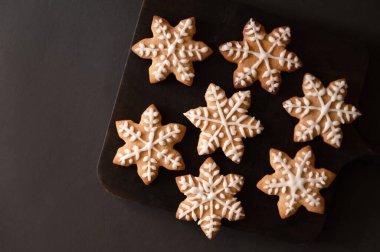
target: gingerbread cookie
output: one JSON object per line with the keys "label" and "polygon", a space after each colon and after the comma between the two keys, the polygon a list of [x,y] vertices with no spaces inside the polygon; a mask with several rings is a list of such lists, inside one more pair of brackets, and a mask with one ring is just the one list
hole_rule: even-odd
{"label": "gingerbread cookie", "polygon": [[250,91],[238,92],[234,94],[231,98],[227,98],[224,91],[218,86],[214,84],[210,84],[205,95],[205,99],[207,103],[207,107],[200,107],[187,111],[184,115],[197,127],[201,129],[197,150],[199,155],[211,154],[220,146],[227,157],[236,163],[240,163],[244,150],[242,139],[248,137],[252,138],[256,135],[261,133],[263,129],[259,120],[246,114],[251,102],[251,96]]}
{"label": "gingerbread cookie", "polygon": [[310,74],[305,74],[304,77],[302,86],[305,97],[294,97],[283,102],[283,106],[290,115],[299,119],[299,123],[295,126],[294,135],[294,142],[301,142],[310,141],[320,134],[323,138],[324,142],[336,148],[340,148],[343,135],[341,128],[341,124],[347,124],[352,122],[362,114],[353,105],[344,103],[344,99],[347,92],[347,85],[345,79],[341,79],[331,82],[327,88],[324,87],[320,80]]}
{"label": "gingerbread cookie", "polygon": [[156,83],[165,79],[171,73],[175,73],[176,79],[186,85],[191,86],[193,81],[194,75],[193,61],[201,61],[208,57],[213,51],[203,42],[191,40],[196,31],[194,17],[182,20],[177,26],[172,27],[166,19],[154,15],[151,27],[153,37],[144,39],[135,44],[132,48],[133,52],[142,58],[152,60],[152,64],[149,70],[150,83]]}
{"label": "gingerbread cookie", "polygon": [[140,123],[136,123],[130,120],[117,121],[116,126],[119,136],[125,141],[125,145],[118,149],[117,153],[114,158],[113,163],[122,166],[129,166],[133,164],[137,164],[138,174],[146,185],[150,184],[158,175],[158,168],[162,166],[170,170],[182,170],[186,167],[179,152],[173,149],[173,145],[181,141],[186,131],[186,127],[180,124],[173,124],[161,125],[161,116],[156,107],[152,103],[144,112],[141,117]]}
{"label": "gingerbread cookie", "polygon": [[208,158],[202,165],[199,173],[199,177],[195,177],[191,175],[180,176],[176,178],[177,185],[179,189],[187,198],[180,203],[176,215],[177,219],[189,221],[191,220],[195,221],[199,220],[198,223],[208,239],[212,239],[220,231],[221,219],[226,218],[230,221],[236,221],[244,218],[244,211],[240,203],[234,196],[243,186],[244,180],[243,176],[232,174],[226,176],[220,175],[220,169],[212,158]]}
{"label": "gingerbread cookie", "polygon": [[294,214],[302,204],[308,211],[323,214],[324,212],[324,198],[320,195],[319,191],[324,188],[327,188],[335,178],[335,174],[325,168],[316,169],[314,165],[315,159],[314,155],[310,146],[307,146],[298,151],[294,159],[292,159],[284,152],[274,149],[270,149],[270,163],[275,172],[262,178],[257,184],[257,188],[269,195],[275,195],[279,196],[278,207],[279,213],[282,219],[288,218]]}
{"label": "gingerbread cookie", "polygon": [[290,28],[286,26],[274,29],[270,34],[266,34],[264,27],[259,23],[250,18],[243,30],[243,41],[232,41],[221,45],[219,49],[224,58],[233,63],[239,64],[233,75],[233,81],[235,88],[244,88],[252,85],[256,80],[260,81],[262,88],[273,94],[277,93],[281,83],[281,71],[290,72],[294,71],[302,66],[301,62],[295,54],[284,49],[290,42]]}

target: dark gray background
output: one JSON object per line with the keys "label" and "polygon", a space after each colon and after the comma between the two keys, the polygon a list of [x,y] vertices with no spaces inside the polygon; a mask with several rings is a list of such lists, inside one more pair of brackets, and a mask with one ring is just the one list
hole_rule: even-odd
{"label": "dark gray background", "polygon": [[[0,251],[127,251],[160,249],[190,251],[205,249],[218,251],[236,248],[245,251],[280,250],[324,250],[339,251],[356,250],[367,251],[380,249],[379,213],[380,207],[379,167],[363,161],[358,161],[346,167],[337,179],[335,201],[328,218],[326,226],[318,240],[312,243],[296,245],[262,236],[237,231],[224,228],[213,242],[205,239],[194,223],[177,222],[172,213],[115,198],[103,190],[97,178],[96,167],[114,100],[127,56],[141,4],[141,0],[43,1],[32,1],[0,0]],[[356,126],[366,142],[375,150],[379,151],[380,147],[378,108],[380,53],[380,7],[376,1],[285,1],[263,0],[250,3],[280,15],[289,15],[302,21],[318,25],[339,34],[361,37],[367,43],[370,54],[369,72],[361,102],[358,107],[365,113]]]}

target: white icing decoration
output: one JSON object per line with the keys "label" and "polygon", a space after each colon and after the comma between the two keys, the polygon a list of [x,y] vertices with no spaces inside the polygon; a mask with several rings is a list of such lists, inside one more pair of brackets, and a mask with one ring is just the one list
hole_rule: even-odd
{"label": "white icing decoration", "polygon": [[241,203],[233,196],[242,188],[244,181],[242,176],[234,174],[230,174],[226,176],[220,175],[220,169],[210,157],[203,164],[200,169],[200,173],[199,177],[194,177],[191,175],[182,176],[177,178],[177,184],[179,188],[187,197],[179,206],[177,212],[177,218],[180,219],[189,221],[190,220],[198,221],[198,225],[200,225],[206,236],[210,239],[219,231],[222,218],[226,218],[230,221],[234,221],[242,219],[245,215]]}
{"label": "white icing decoration", "polygon": [[[325,142],[336,147],[340,147],[342,138],[342,133],[340,125],[351,122],[361,115],[355,106],[343,103],[347,90],[347,83],[343,80],[338,80],[330,83],[330,85],[326,89],[316,77],[310,74],[306,74],[304,78],[303,87],[305,98],[294,97],[284,102],[283,105],[287,112],[296,117],[303,120],[297,126],[295,130],[295,141],[306,141],[311,140],[318,135],[322,135]],[[334,120],[335,116],[339,119]],[[317,119],[313,119],[316,115]]]}
{"label": "white icing decoration", "polygon": [[207,52],[210,52],[210,48],[202,42],[192,41],[193,31],[193,24],[191,18],[183,20],[174,28],[169,25],[167,21],[159,17],[155,17],[153,20],[152,29],[155,35],[152,39],[146,39],[137,43],[138,46],[133,51],[141,57],[153,59],[152,67],[154,69],[151,73],[157,82],[163,80],[170,72],[174,72],[177,78],[182,81],[188,82],[192,80],[194,76],[194,70],[192,66],[192,61],[200,61],[204,59],[208,56]]}
{"label": "white icing decoration", "polygon": [[206,92],[205,98],[207,103],[207,107],[201,107],[190,110],[184,114],[195,126],[201,129],[198,147],[198,153],[201,155],[213,153],[220,146],[228,158],[237,163],[240,163],[244,149],[242,138],[251,137],[261,133],[263,128],[259,120],[246,114],[250,104],[250,91],[238,92],[234,94],[231,98],[227,99],[224,90],[214,84],[210,84]]}
{"label": "white icing decoration", "polygon": [[289,161],[290,158],[283,152],[276,150],[271,150],[271,164],[276,173],[263,178],[264,183],[262,187],[268,195],[277,195],[284,198],[285,213],[285,217],[294,214],[300,205],[307,205],[313,208],[317,208],[321,206],[321,197],[319,194],[319,190],[328,186],[335,176],[328,178],[327,171],[331,177],[332,176],[328,170],[322,169],[315,169],[312,164],[314,157],[310,147],[305,147],[298,152],[294,160],[294,163]]}
{"label": "white icing decoration", "polygon": [[[246,87],[254,82],[259,77],[263,87],[270,92],[274,93],[278,90],[281,80],[280,71],[292,71],[302,66],[298,57],[294,53],[286,51],[285,47],[290,41],[291,36],[289,27],[281,27],[277,28],[267,35],[260,24],[250,19],[246,25],[243,32],[244,36],[244,40],[240,42],[236,41],[226,43],[220,46],[220,52],[228,52],[226,59],[238,64],[242,63],[244,66],[244,62],[249,59],[254,58],[254,63],[249,67],[243,67],[241,70],[237,69],[234,75],[234,83],[236,87]],[[264,71],[258,69],[263,64],[266,66]],[[276,68],[273,63],[279,64],[282,68]]]}
{"label": "white icing decoration", "polygon": [[[117,128],[119,135],[126,143],[126,145],[120,148],[116,156],[119,164],[124,166],[128,166],[132,164],[137,164],[138,168],[143,170],[141,177],[147,179],[150,183],[158,174],[158,167],[161,166],[171,170],[178,170],[183,169],[182,158],[178,152],[172,149],[173,145],[182,139],[184,132],[182,132],[178,124],[161,125],[161,119],[158,110],[154,107],[150,106],[143,114],[139,125],[131,121],[117,121]],[[136,129],[141,125],[143,130]]]}

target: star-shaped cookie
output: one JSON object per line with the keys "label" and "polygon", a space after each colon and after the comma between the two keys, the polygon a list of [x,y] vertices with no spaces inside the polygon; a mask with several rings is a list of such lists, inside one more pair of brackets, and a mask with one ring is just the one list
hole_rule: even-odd
{"label": "star-shaped cookie", "polygon": [[173,149],[173,145],[181,141],[186,131],[186,127],[180,124],[173,124],[161,125],[161,116],[156,107],[152,103],[144,112],[141,117],[140,123],[136,123],[130,120],[116,121],[116,126],[119,137],[125,141],[125,145],[119,148],[112,163],[123,166],[129,166],[133,164],[137,165],[138,174],[146,185],[150,184],[158,175],[158,170],[161,165],[170,170],[182,170],[186,167],[179,152]]}
{"label": "star-shaped cookie", "polygon": [[335,174],[325,168],[316,169],[314,164],[315,158],[310,146],[307,146],[298,151],[294,159],[292,159],[285,153],[275,149],[270,149],[270,163],[275,172],[262,178],[257,184],[257,188],[269,195],[275,195],[279,196],[278,207],[279,213],[282,219],[288,218],[294,214],[302,204],[308,211],[323,214],[324,212],[324,199],[320,194],[320,190],[328,187],[335,178]]}
{"label": "star-shaped cookie", "polygon": [[250,91],[240,91],[236,93],[231,97],[227,98],[223,89],[214,84],[210,84],[205,95],[205,99],[207,103],[207,107],[200,107],[187,111],[184,115],[197,127],[201,129],[197,150],[199,155],[204,155],[213,153],[220,146],[227,157],[236,163],[240,163],[244,152],[244,145],[241,138],[253,137],[262,132],[263,128],[259,120],[246,114],[251,102],[251,95]]}
{"label": "star-shaped cookie", "polygon": [[344,99],[347,93],[347,85],[345,79],[341,79],[331,82],[327,88],[324,87],[320,80],[310,74],[305,74],[302,86],[305,97],[294,97],[283,102],[283,106],[290,115],[299,119],[299,123],[295,126],[294,135],[294,142],[301,142],[310,141],[320,134],[323,138],[324,142],[336,148],[340,148],[343,135],[341,128],[341,124],[347,124],[352,122],[362,114],[353,105],[344,103]]}
{"label": "star-shaped cookie", "polygon": [[177,26],[172,27],[166,19],[154,15],[151,27],[153,38],[146,38],[136,43],[132,48],[133,52],[142,58],[152,60],[152,64],[149,69],[149,75],[150,83],[156,83],[165,79],[171,73],[175,73],[176,79],[186,85],[191,86],[193,82],[194,74],[193,61],[201,61],[208,57],[213,51],[203,42],[191,40],[196,31],[194,17],[182,20]]}
{"label": "star-shaped cookie", "polygon": [[233,81],[235,88],[244,88],[252,85],[256,80],[260,81],[262,88],[274,95],[278,92],[281,82],[281,71],[292,72],[301,67],[302,63],[295,54],[284,49],[290,42],[290,28],[286,26],[274,29],[270,34],[267,34],[263,26],[256,21],[250,19],[243,29],[243,41],[233,41],[222,44],[219,49],[224,58],[230,62],[238,64],[233,76]]}
{"label": "star-shaped cookie", "polygon": [[233,196],[242,189],[244,181],[243,175],[229,174],[225,176],[220,174],[220,169],[212,158],[208,158],[202,165],[199,173],[199,177],[195,177],[191,175],[180,176],[176,178],[177,185],[179,190],[188,197],[180,203],[176,214],[176,218],[182,220],[191,221],[189,220],[197,221],[207,238],[212,239],[220,231],[221,219],[226,218],[230,221],[236,221],[244,218],[244,211],[240,202]]}

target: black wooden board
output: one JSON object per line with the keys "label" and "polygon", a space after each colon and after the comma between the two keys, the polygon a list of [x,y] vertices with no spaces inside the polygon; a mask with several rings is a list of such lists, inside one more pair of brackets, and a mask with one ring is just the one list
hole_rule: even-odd
{"label": "black wooden board", "polygon": [[[287,48],[297,54],[304,63],[304,67],[292,74],[282,73],[282,85],[278,94],[274,96],[264,91],[257,82],[249,88],[252,92],[252,103],[249,113],[259,118],[265,128],[264,133],[252,139],[244,139],[245,153],[241,164],[237,165],[224,156],[220,149],[211,155],[221,168],[223,174],[236,173],[245,176],[245,185],[237,197],[241,200],[247,216],[243,221],[233,222],[223,221],[224,226],[251,232],[263,233],[293,242],[302,242],[314,239],[319,233],[324,224],[327,215],[320,215],[307,212],[304,208],[300,208],[297,214],[285,220],[280,219],[277,208],[277,197],[264,194],[256,188],[256,183],[266,174],[273,172],[269,164],[269,148],[277,148],[286,152],[292,157],[303,146],[310,144],[315,152],[317,167],[326,167],[337,174],[348,163],[372,152],[363,142],[353,125],[343,125],[344,137],[342,147],[337,150],[324,143],[320,137],[309,143],[293,143],[293,129],[297,121],[284,110],[281,103],[285,100],[296,95],[303,96],[301,88],[303,75],[308,72],[318,76],[325,85],[332,81],[343,77],[347,79],[349,87],[346,101],[357,105],[366,74],[368,57],[366,49],[360,44],[349,38],[338,38],[333,34],[285,16],[276,16],[253,7],[230,1],[172,0],[146,0],[142,8],[132,45],[143,38],[152,36],[150,28],[152,17],[156,14],[167,19],[174,26],[182,19],[195,16],[197,32],[193,39],[204,41],[215,51],[206,61],[195,63],[195,77],[193,86],[189,87],[179,83],[172,74],[164,81],[155,85],[149,84],[148,71],[151,61],[142,59],[132,53],[129,56],[109,126],[98,167],[99,177],[106,190],[120,197],[140,202],[152,206],[166,209],[173,212],[173,219],[178,205],[184,198],[177,188],[175,181],[176,176],[190,173],[196,175],[206,156],[198,156],[196,148],[200,131],[181,114],[192,108],[205,105],[204,94],[210,82],[221,86],[230,97],[236,90],[232,84],[232,74],[237,65],[227,62],[218,51],[218,46],[227,41],[242,39],[242,30],[245,24],[251,17],[263,24],[267,32],[278,26],[289,25],[292,31],[292,42]],[[123,141],[118,138],[114,122],[118,120],[130,119],[139,122],[141,113],[151,104],[156,104],[163,117],[163,123],[176,122],[187,126],[187,132],[182,142],[174,147],[182,154],[187,168],[179,173],[161,168],[157,179],[149,186],[145,186],[137,175],[136,166],[122,167],[111,163],[118,148],[123,145]],[[327,214],[333,197],[334,183],[331,188],[321,191],[326,200],[326,210]],[[201,231],[194,222],[194,230]]]}

